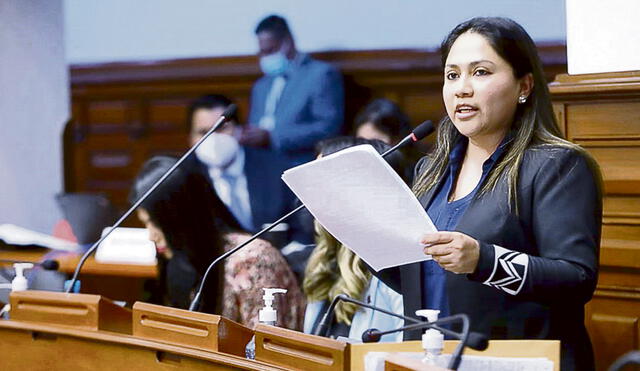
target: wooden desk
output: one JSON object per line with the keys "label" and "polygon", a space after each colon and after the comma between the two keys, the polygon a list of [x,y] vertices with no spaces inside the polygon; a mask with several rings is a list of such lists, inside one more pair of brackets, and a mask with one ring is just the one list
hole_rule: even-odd
{"label": "wooden desk", "polygon": [[171,370],[179,369],[198,370],[282,370],[283,368],[229,354],[193,349],[141,339],[128,335],[105,331],[87,331],[64,327],[13,321],[0,321],[0,348],[6,350],[0,360],[0,367],[4,370],[73,370],[77,369],[98,370]]}
{"label": "wooden desk", "polygon": [[219,316],[182,310],[138,302],[132,310],[122,308],[106,298],[97,295],[73,294],[30,290],[11,294],[11,320],[0,320],[0,347],[6,352],[0,359],[0,370],[126,370],[173,370],[178,369],[201,370],[229,370],[234,369],[257,370],[280,370],[283,368],[258,361],[244,359],[245,346],[254,332],[239,324]]}
{"label": "wooden desk", "polygon": [[[102,295],[116,300],[125,301],[130,306],[136,301],[141,299],[144,284],[146,280],[157,278],[158,270],[156,265],[116,264],[112,263],[108,264],[97,262],[92,255],[85,263],[80,273],[81,287],[81,292]],[[37,262],[47,259],[53,259],[58,261],[60,265],[59,272],[72,276],[81,254],[55,251],[47,249],[19,249],[17,250],[0,250],[0,259],[20,260],[33,262]],[[7,263],[0,263],[0,265],[7,265]]]}

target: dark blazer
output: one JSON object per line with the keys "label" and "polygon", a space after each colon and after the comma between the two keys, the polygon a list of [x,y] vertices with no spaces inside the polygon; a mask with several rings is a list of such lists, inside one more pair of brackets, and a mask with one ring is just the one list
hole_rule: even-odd
{"label": "dark blazer", "polygon": [[255,232],[261,229],[263,224],[272,223],[293,209],[293,206],[295,197],[282,180],[281,175],[287,167],[283,160],[272,152],[267,150],[248,147],[243,147],[245,151],[245,159],[244,172],[247,178],[247,184]]}
{"label": "dark blazer", "polygon": [[[300,54],[286,75],[287,82],[276,107],[275,114],[276,123],[271,135],[271,149],[287,158],[291,166],[312,160],[315,156],[314,147],[317,142],[323,139],[335,136],[340,133],[344,118],[344,95],[342,77],[338,70],[329,64],[321,61],[316,60],[305,54]],[[256,125],[264,114],[266,99],[269,93],[274,77],[266,75],[256,81],[252,89],[249,119],[249,124]]]}
{"label": "dark blazer", "polygon": [[[243,147],[245,155],[244,173],[247,179],[247,185],[254,229],[250,232],[254,233],[262,229],[262,225],[274,222],[294,208],[296,198],[281,179],[281,175],[287,167],[286,162],[274,153],[267,150],[248,147]],[[307,244],[313,237],[308,230],[303,230],[296,221],[295,216],[286,221],[290,226],[287,240],[297,240]],[[203,173],[211,183],[206,165],[199,161],[194,154],[187,161],[192,170]]]}
{"label": "dark blazer", "polygon": [[[472,331],[484,333],[492,339],[561,339],[563,370],[589,370],[594,368],[592,347],[584,325],[584,304],[590,300],[595,289],[597,278],[602,211],[599,174],[584,155],[573,149],[546,146],[527,150],[522,162],[517,187],[517,214],[509,205],[506,179],[502,179],[493,191],[474,197],[455,229],[478,240],[480,244],[480,256],[476,272],[466,275],[447,272],[447,289],[451,313],[467,313],[470,318]],[[420,309],[422,300],[420,262],[379,272],[380,278],[403,294],[406,315],[415,317],[415,310]],[[418,198],[425,209],[436,192],[435,188]],[[419,339],[420,332],[407,332],[404,339]],[[418,174],[427,161],[424,157],[417,166]]]}

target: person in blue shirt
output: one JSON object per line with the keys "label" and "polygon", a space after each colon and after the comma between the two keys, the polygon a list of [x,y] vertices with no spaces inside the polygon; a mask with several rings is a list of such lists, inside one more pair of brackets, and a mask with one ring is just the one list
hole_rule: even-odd
{"label": "person in blue shirt", "polygon": [[[418,163],[413,190],[439,231],[423,235],[424,253],[433,257],[431,261],[409,264],[376,273],[386,283],[403,294],[405,314],[413,316],[418,308],[440,309],[446,314],[467,313],[471,322],[471,330],[483,333],[493,339],[555,339],[561,341],[561,370],[592,370],[594,366],[593,351],[584,323],[584,306],[591,298],[596,287],[602,218],[601,179],[597,165],[584,149],[564,139],[553,112],[547,85],[534,42],[520,25],[506,17],[474,18],[455,27],[442,43],[441,52],[444,84],[442,94],[447,114],[438,126],[436,143],[433,152]],[[419,332],[405,332],[405,339],[418,339]]]}

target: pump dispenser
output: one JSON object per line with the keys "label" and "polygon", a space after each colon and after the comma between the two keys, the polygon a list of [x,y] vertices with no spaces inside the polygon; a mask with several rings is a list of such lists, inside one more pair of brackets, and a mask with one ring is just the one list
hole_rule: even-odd
{"label": "pump dispenser", "polygon": [[[446,366],[441,356],[444,345],[444,335],[439,331],[435,329],[427,329],[422,337],[422,345],[425,352],[425,355],[421,362],[431,365],[442,366],[440,367]],[[439,310],[424,309],[422,310],[417,310],[416,315],[424,317],[430,322],[438,321]]]}
{"label": "pump dispenser", "polygon": [[[26,291],[28,288],[28,281],[23,272],[27,269],[32,269],[34,265],[31,263],[14,263],[15,278],[11,281],[11,291]],[[8,314],[11,309],[10,304],[6,304],[0,311],[0,318],[8,318]]]}
{"label": "pump dispenser", "polygon": [[279,293],[285,293],[288,291],[286,289],[272,288],[264,288],[264,293],[263,298],[265,306],[259,312],[259,322],[265,324],[275,326],[277,319],[277,315],[276,310],[272,307],[274,299],[274,294]]}
{"label": "pump dispenser", "polygon": [[[288,291],[286,289],[274,288],[263,288],[264,292],[263,298],[264,302],[264,306],[259,312],[259,323],[268,325],[275,326],[277,321],[277,314],[276,310],[272,306],[275,299],[274,294],[280,293],[284,294]],[[246,346],[245,350],[245,354],[246,358],[251,359],[255,359],[255,334],[250,341]]]}
{"label": "pump dispenser", "polygon": [[15,277],[12,281],[11,286],[11,291],[24,291],[28,289],[28,283],[27,279],[24,275],[24,270],[33,268],[33,263],[14,263]]}

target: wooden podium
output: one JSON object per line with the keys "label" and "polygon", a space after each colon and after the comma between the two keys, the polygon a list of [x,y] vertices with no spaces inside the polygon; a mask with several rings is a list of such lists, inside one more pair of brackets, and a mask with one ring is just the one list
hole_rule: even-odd
{"label": "wooden podium", "polygon": [[[348,344],[334,340],[301,333],[286,329],[262,325],[258,325],[255,331],[256,341],[256,359],[272,365],[299,370],[322,370],[329,371],[346,370],[359,371],[364,370],[364,357],[369,352],[423,352],[421,341],[409,341],[398,343],[390,343]],[[540,357],[547,358],[553,362],[555,371],[560,371],[560,342],[556,340],[491,340],[486,351],[476,351],[469,349],[465,349],[464,354],[468,355],[521,358]],[[424,365],[391,353],[387,361],[387,370],[417,370],[442,371],[439,367]],[[450,355],[460,342],[447,340],[443,352]]]}
{"label": "wooden podium", "polygon": [[606,370],[619,357],[629,351],[640,349],[640,143],[640,71],[577,75],[559,75],[549,86],[557,119],[568,139],[582,146],[597,160],[602,172],[604,185],[603,204],[603,219],[598,283],[593,298],[586,306],[585,322],[593,344],[597,370]]}
{"label": "wooden podium", "polygon": [[[95,295],[37,291],[13,292],[10,297],[11,320],[0,320],[0,346],[4,351],[0,361],[0,370],[67,370],[72,369],[101,370],[173,370],[178,369],[201,370],[363,370],[365,353],[372,351],[393,352],[422,352],[420,341],[397,343],[352,344],[267,325],[258,325],[255,331],[220,316],[194,312],[138,302],[130,309],[123,308],[100,296]],[[466,354],[519,357],[545,356],[554,362],[559,370],[559,341],[516,341],[490,341],[488,349],[483,352],[465,351]],[[434,370],[391,355],[387,366],[393,370]],[[245,346],[255,334],[256,341],[255,361],[244,359]],[[446,341],[444,352],[451,353],[458,341]]]}
{"label": "wooden podium", "polygon": [[284,368],[244,358],[244,347],[253,335],[253,331],[239,324],[219,316],[193,312],[136,302],[132,311],[118,306],[109,300],[97,295],[77,294],[37,291],[12,292],[10,299],[11,309],[11,320],[0,320],[0,346],[4,351],[0,361],[0,370],[68,370],[72,369],[101,370],[167,370],[171,369],[208,370],[217,369],[280,370]]}

